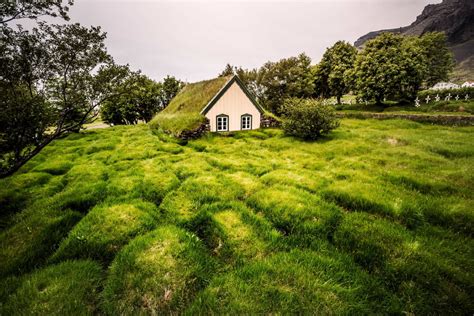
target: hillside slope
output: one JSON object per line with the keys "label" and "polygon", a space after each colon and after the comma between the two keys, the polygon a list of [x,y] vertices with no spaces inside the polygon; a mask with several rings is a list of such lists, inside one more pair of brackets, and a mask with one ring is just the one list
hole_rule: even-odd
{"label": "hillside slope", "polygon": [[226,135],[210,135],[181,145],[161,133],[153,134],[146,125],[116,127],[79,133],[54,141],[13,176],[0,181],[0,315],[55,315],[268,314],[332,314],[336,315],[371,314],[470,314],[474,309],[472,298],[474,279],[474,215],[472,210],[474,185],[474,127],[451,127],[427,125],[406,121],[343,120],[340,127],[321,141],[307,142],[284,136],[282,131],[274,129],[257,130]]}

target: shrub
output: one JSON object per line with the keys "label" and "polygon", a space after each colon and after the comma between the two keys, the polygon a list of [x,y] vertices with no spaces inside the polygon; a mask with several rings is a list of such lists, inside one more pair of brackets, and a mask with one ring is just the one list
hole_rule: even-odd
{"label": "shrub", "polygon": [[109,276],[104,291],[106,313],[111,315],[180,314],[193,298],[197,292],[205,286],[213,269],[213,259],[206,255],[206,251],[201,242],[197,237],[181,229],[171,226],[166,226],[135,239],[118,254],[111,267]]}
{"label": "shrub", "polygon": [[7,282],[3,283],[11,294],[4,296],[5,300],[0,305],[0,315],[92,315],[96,309],[97,299],[103,272],[99,264],[91,261],[70,261],[56,265],[50,266],[44,269],[38,270],[31,274],[16,278],[10,278]]}
{"label": "shrub", "polygon": [[333,108],[329,106],[320,104],[316,100],[308,99],[289,99],[285,101],[283,108],[284,110],[284,118],[282,126],[286,134],[309,140],[313,140],[318,138],[322,135],[327,134],[332,130],[339,126],[339,122],[336,118],[336,114]]}

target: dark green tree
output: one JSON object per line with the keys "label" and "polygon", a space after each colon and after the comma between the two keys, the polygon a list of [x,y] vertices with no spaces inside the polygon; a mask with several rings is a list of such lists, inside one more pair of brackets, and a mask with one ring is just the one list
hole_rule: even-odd
{"label": "dark green tree", "polygon": [[184,83],[181,81],[172,76],[167,75],[167,77],[163,79],[163,81],[161,85],[161,95],[160,99],[161,103],[161,108],[165,108],[184,86]]}
{"label": "dark green tree", "polygon": [[35,19],[40,16],[46,16],[44,15],[55,17],[60,16],[69,21],[68,13],[69,7],[73,5],[74,0],[63,1],[53,0],[29,0],[24,1],[10,0],[3,0],[0,4],[0,24],[5,24],[16,19],[20,19],[24,18]]}
{"label": "dark green tree", "polygon": [[123,67],[114,65],[111,58],[107,53],[104,44],[105,34],[98,28],[84,28],[77,24],[69,25],[47,25],[41,22],[38,27],[28,31],[2,28],[0,47],[0,86],[2,98],[0,102],[3,123],[0,129],[0,169],[0,176],[6,176],[12,174],[53,140],[68,133],[78,131],[84,123],[98,115],[99,106],[114,93],[115,86],[123,81],[127,73],[123,71]]}
{"label": "dark green tree", "polygon": [[222,77],[231,76],[235,74],[235,67],[234,67],[228,63],[225,67],[223,71],[218,75],[218,77]]}
{"label": "dark green tree", "polygon": [[355,47],[348,43],[343,41],[338,41],[331,47],[326,50],[321,61],[317,66],[315,70],[315,83],[317,91],[325,98],[332,96],[336,96],[338,104],[340,104],[342,96],[349,91],[350,87],[348,85],[349,80],[346,78],[353,67],[357,55],[357,51]]}
{"label": "dark green tree", "polygon": [[439,32],[430,32],[424,34],[419,40],[418,42],[422,49],[425,58],[424,62],[426,66],[424,77],[424,80],[427,87],[431,87],[435,84],[441,81],[447,81],[452,70],[455,64],[452,52],[450,50],[447,46],[445,33]]}
{"label": "dark green tree", "polygon": [[447,49],[443,35],[439,33],[428,33],[420,37],[406,36],[389,33],[385,33],[369,41],[356,59],[354,70],[350,73],[353,77],[355,89],[361,97],[367,100],[374,100],[377,104],[381,104],[385,98],[400,101],[411,101],[416,98],[417,93],[423,84],[430,85],[441,80],[446,79],[453,66],[452,54]]}
{"label": "dark green tree", "polygon": [[355,84],[355,89],[361,97],[367,100],[373,100],[378,104],[382,104],[386,97],[395,97],[400,93],[403,82],[407,76],[402,64],[404,53],[402,49],[403,39],[401,35],[389,33],[384,33],[373,39],[367,42],[365,47],[357,56],[354,68]]}
{"label": "dark green tree", "polygon": [[259,101],[263,104],[265,108],[277,115],[280,115],[284,99],[293,97],[300,98],[310,97],[314,92],[314,81],[313,74],[311,70],[311,60],[306,54],[301,54],[297,57],[292,57],[275,62],[266,62],[259,70],[257,82],[261,87],[262,92]]}
{"label": "dark green tree", "polygon": [[104,122],[115,125],[126,124],[136,124],[140,121],[149,122],[153,117],[162,107],[161,101],[162,91],[162,84],[155,82],[144,75],[130,72],[129,79],[120,86],[117,87],[115,95],[110,99],[105,102],[101,108],[101,116]]}

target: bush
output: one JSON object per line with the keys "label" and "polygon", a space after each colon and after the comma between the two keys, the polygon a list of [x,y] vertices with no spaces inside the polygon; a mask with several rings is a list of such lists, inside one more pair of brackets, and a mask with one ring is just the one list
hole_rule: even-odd
{"label": "bush", "polygon": [[318,138],[322,135],[328,133],[339,126],[339,122],[336,118],[335,110],[330,106],[319,104],[316,100],[308,99],[289,99],[284,102],[284,120],[282,126],[286,134],[309,140],[313,140]]}

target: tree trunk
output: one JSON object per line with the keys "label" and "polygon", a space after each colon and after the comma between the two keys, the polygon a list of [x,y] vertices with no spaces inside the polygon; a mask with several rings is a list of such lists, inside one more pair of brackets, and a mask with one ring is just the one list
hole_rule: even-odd
{"label": "tree trunk", "polygon": [[337,97],[337,104],[340,105],[341,103],[341,97],[339,94]]}
{"label": "tree trunk", "polygon": [[48,139],[43,143],[42,143],[36,147],[27,155],[21,159],[19,160],[7,170],[3,172],[0,173],[0,179],[3,178],[13,175],[18,170],[31,159],[35,156],[46,146],[53,140],[57,138],[57,136],[55,136]]}

